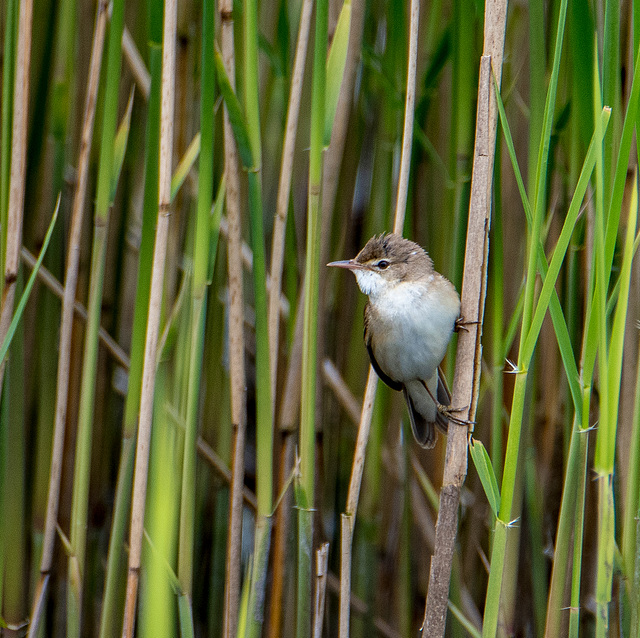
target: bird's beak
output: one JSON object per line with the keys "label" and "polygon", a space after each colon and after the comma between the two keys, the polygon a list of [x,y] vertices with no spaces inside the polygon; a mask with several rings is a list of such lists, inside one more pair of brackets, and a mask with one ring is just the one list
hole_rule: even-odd
{"label": "bird's beak", "polygon": [[353,259],[348,260],[344,260],[331,262],[326,265],[329,267],[336,267],[353,270],[360,270],[368,268],[365,265],[361,264]]}

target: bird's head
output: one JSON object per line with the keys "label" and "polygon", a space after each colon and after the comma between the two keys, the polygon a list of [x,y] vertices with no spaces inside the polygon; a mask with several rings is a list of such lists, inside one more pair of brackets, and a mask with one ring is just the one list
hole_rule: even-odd
{"label": "bird's head", "polygon": [[433,274],[433,265],[432,261],[424,249],[417,244],[396,234],[391,233],[378,235],[371,238],[354,259],[331,262],[328,266],[348,269],[353,271],[362,292],[370,296],[376,296],[386,290],[404,282],[418,281]]}

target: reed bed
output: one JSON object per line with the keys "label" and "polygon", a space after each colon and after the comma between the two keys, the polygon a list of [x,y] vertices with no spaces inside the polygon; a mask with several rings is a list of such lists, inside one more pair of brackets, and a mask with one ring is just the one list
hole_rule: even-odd
{"label": "reed bed", "polygon": [[[2,95],[0,102],[0,464],[0,631],[3,636],[190,637],[451,636],[640,637],[640,300],[637,125],[640,113],[640,3],[499,2],[392,0],[386,3],[317,1],[61,0],[9,0],[1,5]],[[362,342],[363,298],[351,276],[326,270],[326,261],[353,257],[372,235],[393,230],[419,242],[461,293],[465,328],[455,337],[443,365],[461,418],[431,451],[415,446],[401,397],[376,379]]]}

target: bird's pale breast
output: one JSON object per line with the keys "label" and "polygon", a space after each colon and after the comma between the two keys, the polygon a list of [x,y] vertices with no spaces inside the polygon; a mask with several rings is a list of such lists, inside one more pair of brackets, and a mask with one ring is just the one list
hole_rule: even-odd
{"label": "bird's pale breast", "polygon": [[[400,283],[374,300],[370,299],[371,320],[369,324],[375,357],[382,370],[395,380],[401,382],[417,379],[430,380],[444,356],[459,312],[459,301],[455,292],[451,296],[442,295],[442,291],[426,285],[422,286]],[[452,286],[445,280],[438,280],[438,284]]]}

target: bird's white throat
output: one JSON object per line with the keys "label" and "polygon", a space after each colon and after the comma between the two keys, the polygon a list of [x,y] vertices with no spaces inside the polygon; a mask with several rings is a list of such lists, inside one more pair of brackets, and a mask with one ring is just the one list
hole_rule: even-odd
{"label": "bird's white throat", "polygon": [[370,270],[353,270],[360,290],[365,294],[371,297],[375,297],[382,293],[385,287],[385,283],[379,274]]}

